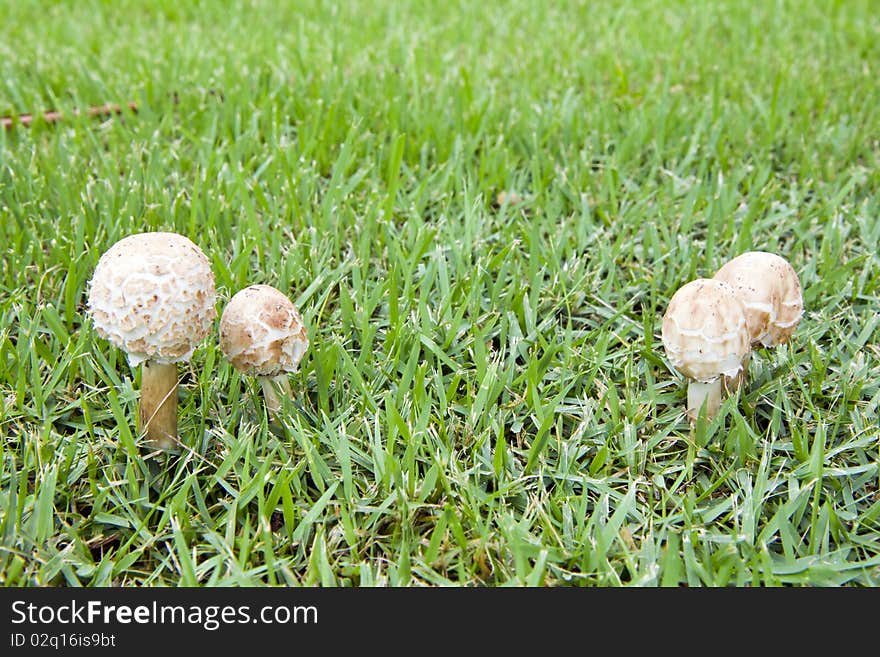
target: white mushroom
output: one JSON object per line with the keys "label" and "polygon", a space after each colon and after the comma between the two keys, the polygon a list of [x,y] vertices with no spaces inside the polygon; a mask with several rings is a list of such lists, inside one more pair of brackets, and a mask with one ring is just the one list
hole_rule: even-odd
{"label": "white mushroom", "polygon": [[286,373],[295,372],[309,345],[308,339],[301,315],[294,305],[282,292],[268,285],[253,285],[241,290],[232,297],[222,313],[220,324],[220,348],[234,367],[241,372],[257,376],[260,382],[269,412],[274,415],[278,413],[282,406],[276,387],[289,397],[291,393]]}
{"label": "white mushroom", "polygon": [[183,236],[165,231],[130,235],[117,242],[101,256],[91,279],[88,303],[88,311],[98,334],[125,352],[132,367],[143,363],[138,422],[150,447],[167,450],[175,447],[177,440],[177,363],[189,360],[197,344],[207,336],[216,317],[214,277],[208,259],[199,247]]}
{"label": "white mushroom", "polygon": [[804,310],[801,286],[796,272],[784,258],[772,253],[755,251],[745,253],[729,261],[719,269],[713,278],[730,284],[744,305],[752,344],[760,344],[766,347],[774,347],[787,341],[798,325]]}
{"label": "white mushroom", "polygon": [[731,286],[723,282],[709,279],[698,279],[683,286],[673,295],[662,321],[662,342],[671,364],[688,379],[687,414],[692,420],[696,419],[701,407],[706,403],[706,416],[709,420],[716,415],[722,399],[722,383],[739,376],[750,349],[749,338],[744,309]]}

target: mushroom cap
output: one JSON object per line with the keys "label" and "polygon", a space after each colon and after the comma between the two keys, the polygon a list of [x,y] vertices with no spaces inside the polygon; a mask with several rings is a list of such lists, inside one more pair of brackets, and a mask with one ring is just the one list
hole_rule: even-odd
{"label": "mushroom cap", "polygon": [[275,376],[283,372],[295,372],[309,344],[307,335],[300,313],[291,301],[280,291],[270,285],[252,285],[241,290],[232,297],[222,313],[220,324],[220,346],[224,354],[234,367],[243,372],[260,376]]}
{"label": "mushroom cap", "polygon": [[197,245],[182,235],[165,231],[129,235],[117,242],[101,256],[91,279],[88,303],[88,310],[98,334],[126,352],[130,363],[135,366],[146,360],[161,364],[168,364],[189,360],[196,345],[207,336],[216,317],[214,276],[207,257]]}
{"label": "mushroom cap", "polygon": [[736,376],[743,367],[743,362],[750,350],[749,336],[743,306],[730,285],[711,279],[698,279],[685,284],[673,295],[662,321],[662,342],[671,364],[687,378],[703,382],[710,382],[722,375],[730,377]]}
{"label": "mushroom cap", "polygon": [[751,342],[770,347],[786,342],[796,328],[803,314],[803,302],[801,286],[797,274],[791,265],[783,257],[768,252],[754,251],[739,255],[722,266],[714,276],[716,280],[724,281],[732,286],[745,307]]}

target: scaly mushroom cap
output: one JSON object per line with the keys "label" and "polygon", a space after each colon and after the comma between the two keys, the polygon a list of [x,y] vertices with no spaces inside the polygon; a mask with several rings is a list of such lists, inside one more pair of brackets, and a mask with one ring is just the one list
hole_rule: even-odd
{"label": "scaly mushroom cap", "polygon": [[296,307],[282,292],[268,285],[253,285],[241,290],[232,297],[222,314],[220,325],[220,347],[227,358],[237,370],[251,374],[262,376],[275,376],[284,371],[295,372],[309,344],[302,318]]}
{"label": "scaly mushroom cap", "polygon": [[736,376],[742,368],[744,360],[750,350],[749,338],[744,309],[731,286],[719,281],[708,279],[698,279],[683,286],[673,295],[662,321],[662,342],[671,364],[687,378],[703,382],[710,382],[722,375],[730,377]]}
{"label": "scaly mushroom cap", "polygon": [[117,242],[101,256],[91,279],[88,309],[98,334],[126,352],[132,366],[148,360],[162,365],[189,360],[196,345],[207,336],[216,317],[214,276],[207,258],[200,248],[184,236],[166,231],[130,235]]}
{"label": "scaly mushroom cap", "polygon": [[757,251],[745,253],[731,260],[719,269],[713,278],[731,284],[744,306],[752,344],[760,343],[766,347],[772,347],[787,341],[796,328],[803,314],[803,301],[801,288],[796,272],[784,258],[772,253]]}

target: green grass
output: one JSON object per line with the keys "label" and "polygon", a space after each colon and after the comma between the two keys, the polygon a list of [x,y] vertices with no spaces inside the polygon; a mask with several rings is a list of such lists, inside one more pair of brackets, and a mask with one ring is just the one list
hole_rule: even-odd
{"label": "green grass", "polygon": [[[135,100],[140,112],[104,122],[84,118],[0,133],[0,582],[6,585],[880,585],[880,260],[880,68],[880,17],[873,2],[573,2],[435,3],[111,2],[72,3],[0,1],[0,115]],[[296,394],[280,427],[267,422],[259,386],[226,364],[213,334],[182,369],[181,456],[150,455],[136,431],[138,376],[119,351],[97,337],[84,312],[89,279],[100,254],[123,235],[147,230],[173,230],[193,238],[212,259],[221,305],[250,283],[268,283],[288,292],[305,316],[312,346],[291,383]],[[790,345],[753,355],[750,383],[711,424],[690,428],[683,415],[685,387],[663,357],[658,321],[676,288],[748,249],[772,250],[789,258],[802,280],[807,312]],[[515,191],[522,201],[495,204],[500,191]]]}

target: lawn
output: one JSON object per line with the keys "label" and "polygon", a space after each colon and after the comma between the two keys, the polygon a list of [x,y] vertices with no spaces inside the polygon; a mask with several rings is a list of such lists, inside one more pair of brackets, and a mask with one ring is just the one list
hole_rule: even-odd
{"label": "lawn", "polygon": [[[880,585],[880,200],[880,16],[871,0],[840,2],[442,2],[41,2],[0,1],[0,116],[58,108],[68,119],[0,131],[0,583],[7,585],[534,585],[557,586]],[[269,421],[258,382],[232,369],[219,350],[216,329],[181,370],[180,454],[150,453],[136,429],[140,371],[95,331],[85,311],[90,277],[101,254],[128,233],[179,231],[205,250],[217,279],[218,314],[235,291],[256,282],[287,292],[302,312],[311,342],[279,422]],[[670,367],[660,341],[660,320],[674,291],[696,277],[709,277],[730,257],[754,249],[777,252],[793,263],[803,287],[806,312],[790,344],[753,354],[748,383],[709,424],[687,422],[685,380]],[[109,102],[138,104],[137,112],[109,119],[74,117],[71,110]]]}

